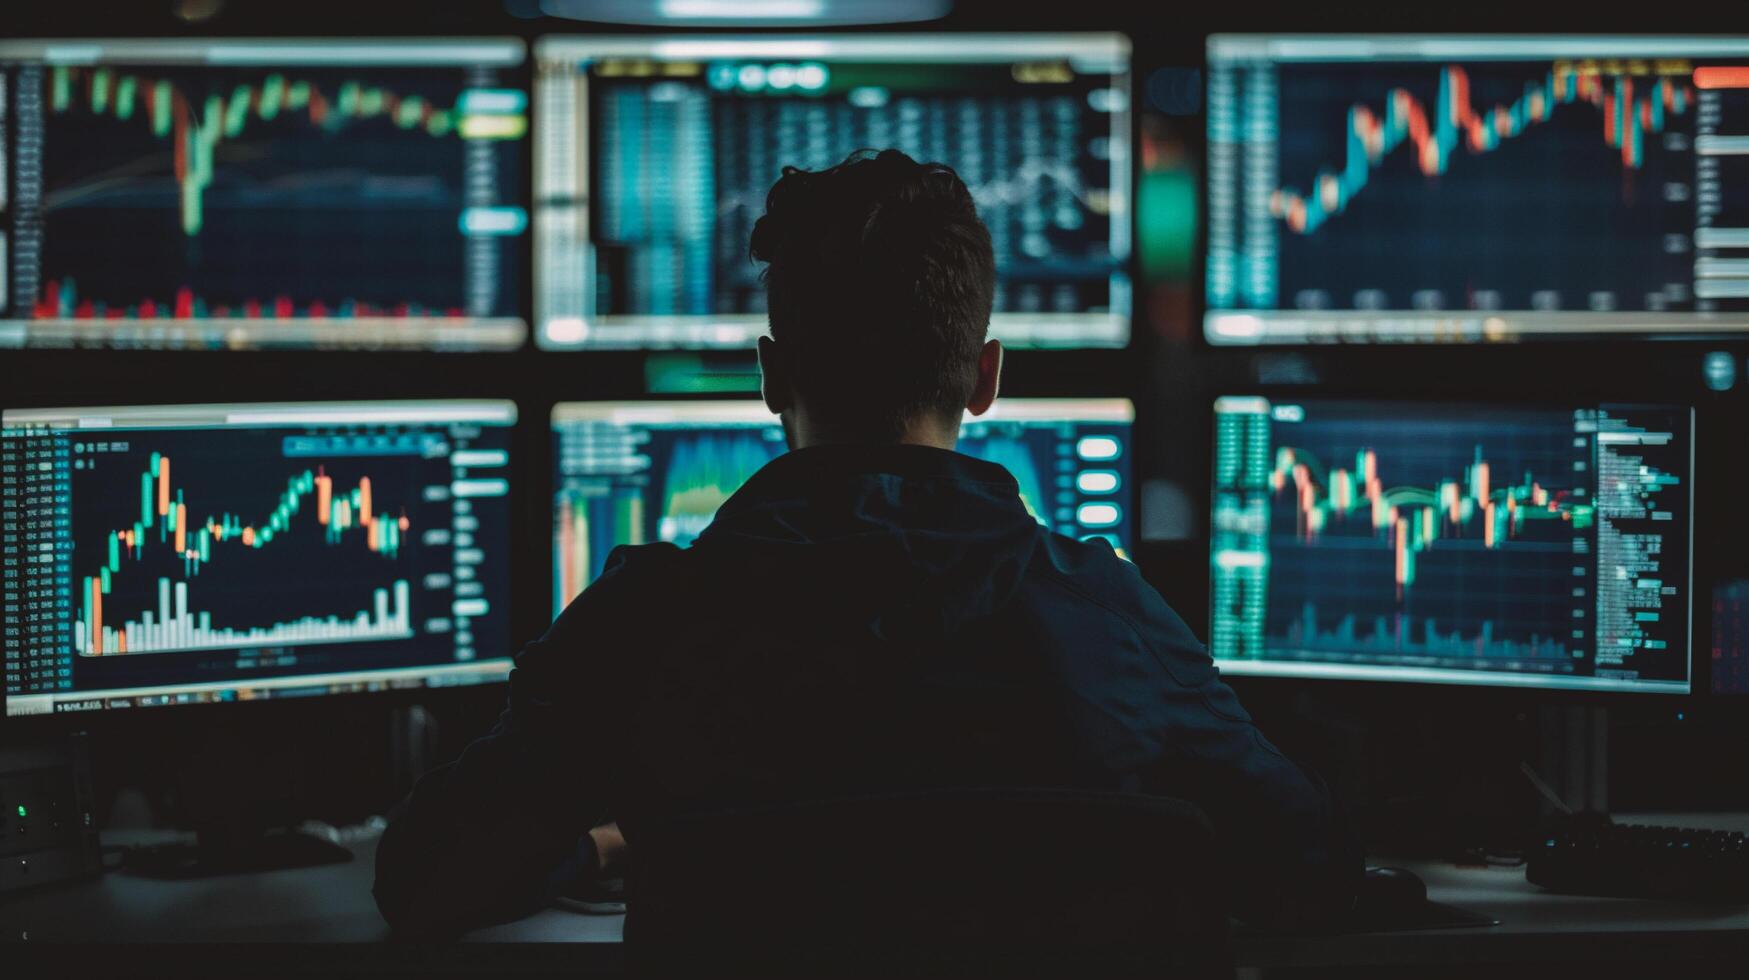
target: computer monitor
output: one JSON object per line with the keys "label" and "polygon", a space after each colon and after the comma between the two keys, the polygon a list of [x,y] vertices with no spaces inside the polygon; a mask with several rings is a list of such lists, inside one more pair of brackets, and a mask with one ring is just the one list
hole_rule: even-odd
{"label": "computer monitor", "polygon": [[1131,188],[1129,44],[1121,35],[922,34],[759,37],[549,37],[536,43],[536,338],[545,348],[747,348],[766,328],[764,290],[748,253],[751,230],[784,166],[825,169],[859,148],[898,148],[922,161],[946,161],[963,177],[992,236],[999,276],[991,333],[1013,346],[1122,347],[1128,340],[1131,309]]}
{"label": "computer monitor", "polygon": [[1692,413],[1688,408],[1596,404],[1559,407],[1228,397],[1216,401],[1210,647],[1220,669],[1232,674],[1670,693],[1690,691],[1692,496]]}
{"label": "computer monitor", "polygon": [[521,291],[527,93],[516,77],[526,51],[520,39],[0,40],[0,280],[0,347],[334,348],[506,349],[520,346],[528,335]]}
{"label": "computer monitor", "polygon": [[[572,403],[557,404],[552,414],[555,472],[553,598],[555,615],[601,572],[609,552],[617,545],[665,541],[687,546],[708,526],[722,503],[762,466],[787,450],[778,420],[757,400]],[[1075,538],[1104,538],[1123,555],[1133,538],[1130,436],[1134,407],[1123,399],[1002,399],[985,416],[965,419],[958,451],[1003,465],[1016,478],[1023,502],[1042,524]]]}
{"label": "computer monitor", "polygon": [[1213,344],[1448,341],[1475,342],[1524,338],[1685,337],[1749,332],[1749,201],[1730,189],[1744,178],[1749,115],[1749,38],[1640,36],[1215,36],[1208,41],[1208,200],[1205,337]]}
{"label": "computer monitor", "polygon": [[5,486],[0,552],[4,556],[6,709],[7,716],[477,683],[507,677],[509,666],[509,448],[516,406],[499,400],[8,409],[0,417],[0,477]]}

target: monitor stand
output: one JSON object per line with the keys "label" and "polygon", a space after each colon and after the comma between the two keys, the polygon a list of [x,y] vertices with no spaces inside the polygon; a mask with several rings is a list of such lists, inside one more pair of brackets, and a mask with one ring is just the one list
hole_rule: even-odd
{"label": "monitor stand", "polygon": [[202,834],[195,841],[135,848],[126,854],[122,867],[127,874],[156,879],[187,879],[301,868],[350,862],[353,858],[352,852],[344,846],[310,834],[287,828],[246,836]]}

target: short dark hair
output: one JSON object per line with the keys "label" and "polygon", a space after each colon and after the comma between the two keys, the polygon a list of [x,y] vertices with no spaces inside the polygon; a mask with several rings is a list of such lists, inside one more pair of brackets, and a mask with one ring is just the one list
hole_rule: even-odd
{"label": "short dark hair", "polygon": [[919,163],[898,150],[858,150],[836,166],[815,173],[787,166],[768,194],[765,213],[752,228],[751,258],[764,262],[771,335],[788,358],[784,363],[792,386],[815,410],[841,428],[877,438],[895,438],[921,413],[934,412],[957,419],[976,387],[978,354],[985,341],[995,290],[995,265],[990,234],[978,216],[970,193],[953,169],[943,163]]}

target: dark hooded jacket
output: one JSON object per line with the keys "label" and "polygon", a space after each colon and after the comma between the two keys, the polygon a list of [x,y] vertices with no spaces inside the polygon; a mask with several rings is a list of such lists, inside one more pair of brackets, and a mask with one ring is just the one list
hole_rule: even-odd
{"label": "dark hooded jacket", "polygon": [[640,821],[712,808],[942,786],[1053,786],[1159,793],[1202,806],[1227,844],[1240,907],[1338,899],[1361,870],[1359,853],[1342,829],[1323,786],[1264,739],[1189,629],[1133,567],[1102,541],[1081,542],[1047,531],[1028,514],[1006,469],[931,447],[826,447],[793,451],[768,464],[728,500],[691,549],[658,544],[615,549],[602,576],[516,658],[507,706],[495,728],[454,762],[425,776],[392,821],[378,851],[376,897],[390,924],[409,930],[453,929],[526,914],[596,862],[587,829],[612,816],[634,842]]}

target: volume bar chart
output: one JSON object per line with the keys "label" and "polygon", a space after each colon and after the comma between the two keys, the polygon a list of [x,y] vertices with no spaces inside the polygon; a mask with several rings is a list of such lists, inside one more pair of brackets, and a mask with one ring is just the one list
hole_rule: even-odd
{"label": "volume bar chart", "polygon": [[340,616],[306,617],[294,621],[244,629],[214,628],[210,612],[189,609],[188,583],[158,579],[160,600],[157,613],[148,612],[113,627],[102,624],[102,592],[95,587],[85,599],[86,613],[75,626],[75,652],[87,656],[107,656],[275,646],[407,639],[414,636],[409,609],[409,583],[398,579],[390,587],[374,589],[372,607],[346,619]]}
{"label": "volume bar chart", "polygon": [[1343,657],[1387,656],[1395,660],[1421,660],[1432,663],[1463,659],[1484,667],[1488,662],[1546,661],[1563,669],[1571,667],[1572,656],[1565,640],[1531,634],[1523,642],[1495,636],[1494,623],[1483,620],[1472,636],[1457,628],[1445,633],[1433,619],[1418,621],[1408,615],[1377,616],[1364,628],[1354,614],[1342,614],[1330,630],[1320,629],[1320,612],[1312,602],[1305,603],[1300,619],[1289,626],[1284,639],[1295,648]]}
{"label": "volume bar chart", "polygon": [[400,302],[381,307],[352,299],[338,299],[331,303],[318,299],[300,303],[283,294],[266,300],[246,296],[236,306],[210,302],[187,287],[179,287],[165,300],[145,296],[124,305],[79,297],[73,278],[47,280],[32,315],[38,320],[188,320],[203,321],[231,319],[259,320],[328,319],[351,321],[362,319],[403,319],[425,317],[461,318],[467,315],[462,308],[428,309],[418,303]]}

